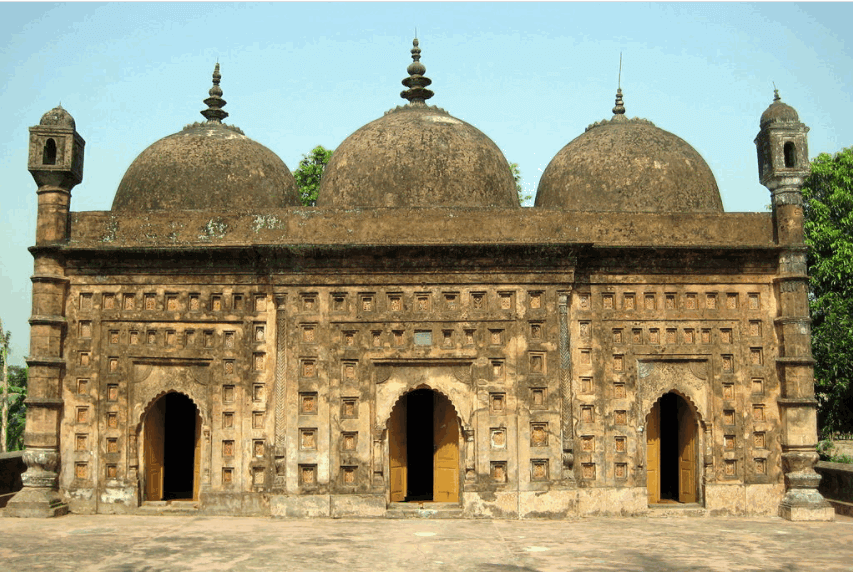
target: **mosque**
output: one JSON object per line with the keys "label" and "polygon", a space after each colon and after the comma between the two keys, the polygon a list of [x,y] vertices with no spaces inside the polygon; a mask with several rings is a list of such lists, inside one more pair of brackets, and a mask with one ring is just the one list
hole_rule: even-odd
{"label": "mosque", "polygon": [[30,129],[29,168],[37,184],[38,220],[35,246],[24,486],[5,509],[8,516],[196,511],[200,514],[324,517],[560,518],[599,514],[779,515],[792,520],[832,520],[833,511],[817,491],[816,420],[801,186],[808,173],[807,128],[778,95],[760,118],[756,140],[759,179],[770,191],[773,212],[725,213],[714,175],[695,148],[645,119],[628,119],[620,89],[611,118],[594,123],[555,154],[539,183],[534,208],[521,208],[509,164],[495,143],[475,127],[426,102],[433,95],[416,39],[400,106],[358,129],[337,147],[323,175],[316,207],[301,207],[293,175],[279,157],[228,123],[217,64],[202,121],[154,142],[128,167],[109,212],[70,211],[71,190],[83,180],[84,143],[69,112],[57,106]]}

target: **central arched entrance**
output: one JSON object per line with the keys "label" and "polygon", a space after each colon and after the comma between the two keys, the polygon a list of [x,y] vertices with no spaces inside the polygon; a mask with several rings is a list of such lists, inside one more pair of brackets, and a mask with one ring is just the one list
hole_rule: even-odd
{"label": "central arched entrance", "polygon": [[392,411],[388,422],[390,479],[390,501],[395,502],[417,501],[459,502],[459,426],[455,409],[447,397],[430,389],[420,388],[401,397]]}
{"label": "central arched entrance", "polygon": [[153,403],[146,414],[143,427],[145,491],[145,500],[150,501],[185,499],[197,499],[199,482],[201,419],[197,408],[190,398],[183,394],[171,392],[164,395]]}
{"label": "central arched entrance", "polygon": [[697,418],[689,404],[678,394],[671,392],[664,395],[656,402],[647,418],[647,485],[649,504],[674,503],[696,503],[698,498],[697,489]]}

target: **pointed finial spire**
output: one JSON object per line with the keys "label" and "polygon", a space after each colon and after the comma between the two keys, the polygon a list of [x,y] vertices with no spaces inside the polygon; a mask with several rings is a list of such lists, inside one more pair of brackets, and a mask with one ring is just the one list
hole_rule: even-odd
{"label": "pointed finial spire", "polygon": [[403,85],[410,88],[401,92],[401,97],[406,99],[412,104],[425,104],[425,101],[435,95],[432,91],[425,88],[431,84],[431,80],[423,75],[426,70],[425,66],[420,62],[420,52],[419,43],[417,37],[413,41],[413,47],[411,51],[413,62],[406,68],[410,76],[401,81]]}
{"label": "pointed finial spire", "polygon": [[619,71],[618,75],[617,90],[615,102],[615,105],[612,111],[616,116],[623,115],[625,114],[625,108],[623,103],[621,85],[621,76],[622,58],[622,54],[620,51]]}
{"label": "pointed finial spire", "polygon": [[779,91],[778,89],[774,89],[774,102],[776,101],[780,101],[781,99],[780,94],[779,96]]}
{"label": "pointed finial spire", "polygon": [[208,123],[213,123],[220,124],[222,120],[230,115],[222,109],[227,103],[222,97],[223,91],[219,86],[221,78],[219,63],[217,61],[212,77],[213,85],[209,91],[209,97],[203,101],[209,108],[200,112],[207,119]]}

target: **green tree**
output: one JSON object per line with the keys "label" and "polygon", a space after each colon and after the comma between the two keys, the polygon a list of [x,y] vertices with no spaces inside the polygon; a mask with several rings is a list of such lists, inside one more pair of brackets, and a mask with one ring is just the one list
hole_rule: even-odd
{"label": "green tree", "polygon": [[516,163],[511,163],[510,168],[514,179],[519,201],[522,205],[527,201],[531,199],[533,195],[526,194],[521,184],[521,175],[519,165]]}
{"label": "green tree", "polygon": [[19,366],[8,366],[8,401],[6,447],[6,451],[15,451],[23,449],[23,439],[26,417],[26,406],[24,402],[27,394],[28,368]]}
{"label": "green tree", "polygon": [[316,203],[320,182],[323,172],[331,157],[332,151],[325,148],[321,145],[317,145],[309,154],[304,155],[297,168],[293,173],[296,180],[302,204],[306,206],[314,206]]}
{"label": "green tree", "polygon": [[812,170],[803,187],[805,224],[805,241],[809,248],[808,265],[810,280],[810,307],[812,319],[812,348],[815,361],[815,388],[818,401],[818,421],[823,433],[831,431],[853,431],[853,148],[847,148],[834,155],[821,154],[812,161]]}
{"label": "green tree", "polygon": [[9,360],[11,332],[4,332],[0,319],[0,453],[22,449],[23,434],[25,422],[25,404],[27,372],[26,368],[8,365]]}

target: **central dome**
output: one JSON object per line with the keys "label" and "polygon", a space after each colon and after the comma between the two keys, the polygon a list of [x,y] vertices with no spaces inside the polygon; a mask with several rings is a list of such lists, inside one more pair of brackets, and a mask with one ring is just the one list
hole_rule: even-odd
{"label": "central dome", "polygon": [[575,211],[655,212],[708,213],[723,212],[721,197],[713,174],[701,155],[687,142],[673,134],[657,127],[647,120],[625,118],[620,88],[613,118],[592,125],[581,135],[565,146],[551,161],[541,177],[534,206]]}
{"label": "central dome", "polygon": [[409,103],[388,112],[382,117],[364,126],[351,135],[334,151],[322,177],[316,206],[346,208],[369,207],[518,207],[519,203],[513,174],[503,154],[493,141],[476,128],[436,107],[426,105],[425,100],[433,95],[426,87],[432,82],[423,75],[425,68],[420,62],[420,50],[416,39],[412,51],[413,62],[408,68],[410,76],[402,82],[408,89],[401,94]]}
{"label": "central dome", "polygon": [[205,102],[210,107],[200,113],[207,118],[206,122],[189,125],[179,132],[159,140],[143,151],[129,167],[120,183],[112,205],[112,211],[187,210],[261,210],[300,205],[295,178],[281,159],[266,147],[245,136],[240,129],[220,122],[229,114],[222,109],[225,104],[219,84],[219,64],[216,64],[210,96]]}

